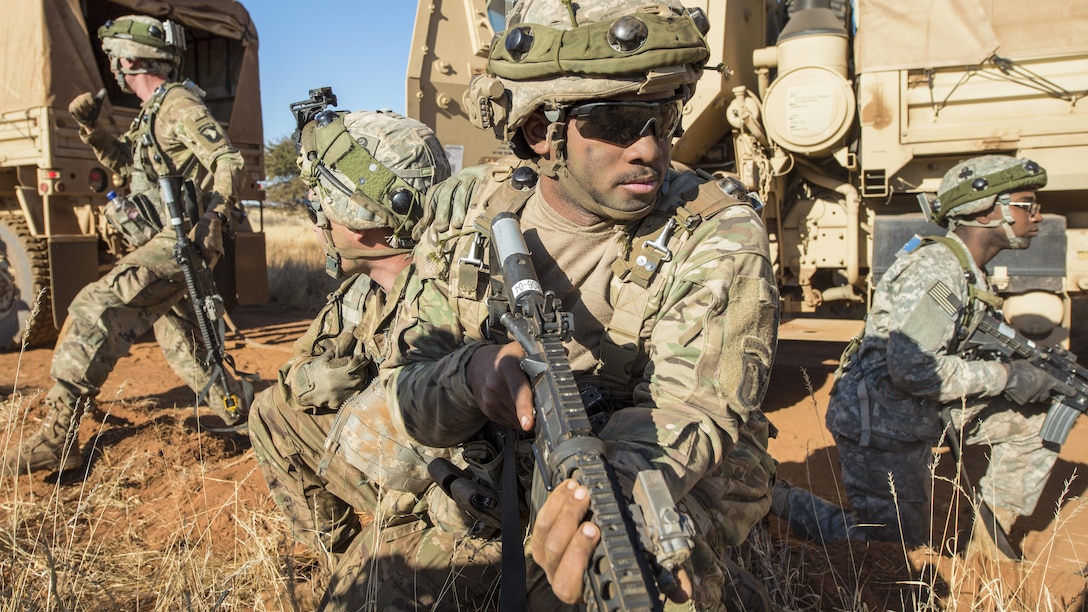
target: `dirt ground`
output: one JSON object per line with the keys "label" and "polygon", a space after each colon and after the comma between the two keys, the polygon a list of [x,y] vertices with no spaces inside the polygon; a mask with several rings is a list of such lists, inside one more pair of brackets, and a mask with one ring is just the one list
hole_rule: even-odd
{"label": "dirt ground", "polygon": [[[107,417],[84,418],[79,436],[86,457],[92,462],[87,482],[94,484],[94,462],[102,457],[141,453],[152,458],[141,469],[164,474],[200,461],[201,476],[189,491],[169,487],[133,492],[142,498],[141,513],[148,517],[170,517],[180,513],[203,518],[211,539],[229,551],[239,531],[224,503],[272,505],[245,435],[196,433],[191,391],[171,372],[156,344],[149,338],[135,345],[107,381],[98,402]],[[806,564],[805,580],[825,598],[847,599],[829,607],[826,601],[813,602],[813,609],[900,609],[917,606],[900,602],[918,599],[919,580],[938,586],[938,597],[953,593],[970,610],[984,597],[984,584],[972,585],[949,563],[970,520],[966,505],[951,493],[955,470],[949,459],[939,463],[934,516],[949,516],[949,528],[934,529],[938,550],[915,550],[906,555],[900,546],[852,544],[820,548],[796,541],[785,549],[790,561]],[[1031,600],[1048,593],[1054,605],[1039,604],[1039,609],[1080,609],[1086,584],[1082,572],[1088,563],[1088,513],[1084,513],[1085,469],[1088,465],[1088,420],[1081,419],[1067,441],[1036,512],[1018,521],[1011,536],[1023,546],[1025,564],[1004,563],[992,569]],[[832,375],[842,343],[782,341],[764,410],[780,432],[770,447],[783,477],[831,499],[844,499],[837,485],[837,456],[823,420]],[[294,339],[306,329],[308,314],[261,306],[238,308],[233,318],[250,342],[227,343],[239,369],[257,374],[265,387],[272,382]],[[44,415],[41,398],[48,389],[51,348],[0,355],[0,401],[20,400],[31,407],[30,426]],[[143,534],[148,546],[169,545],[177,530],[174,521],[148,519]],[[35,474],[31,485],[44,491],[56,486],[79,486],[83,476]],[[770,517],[767,532],[775,541],[790,541],[781,523]],[[215,427],[221,422],[203,408],[198,419],[203,427]],[[967,462],[977,478],[983,455],[976,453]]]}

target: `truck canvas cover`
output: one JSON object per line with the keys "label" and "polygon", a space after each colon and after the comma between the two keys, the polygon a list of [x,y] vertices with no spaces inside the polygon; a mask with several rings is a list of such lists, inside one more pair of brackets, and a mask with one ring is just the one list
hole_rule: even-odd
{"label": "truck canvas cover", "polygon": [[860,0],[858,4],[856,48],[857,73],[891,70],[979,65],[994,54],[1017,60],[1082,53],[1088,50],[1088,3],[1083,0],[1048,0],[1033,2],[1018,0],[919,0],[908,2],[897,0]]}
{"label": "truck canvas cover", "polygon": [[[98,45],[96,33],[100,23],[85,23],[80,0],[7,0],[0,3],[0,31],[7,33],[0,41],[0,114],[47,106],[66,113],[69,101],[82,92],[98,90],[104,86],[95,61],[93,45]],[[238,142],[262,143],[263,137],[259,103],[258,44],[256,31],[245,8],[232,0],[112,0],[114,4],[132,12],[177,21],[186,27],[241,41],[245,50],[229,124],[229,136]],[[206,73],[201,80],[209,80]]]}

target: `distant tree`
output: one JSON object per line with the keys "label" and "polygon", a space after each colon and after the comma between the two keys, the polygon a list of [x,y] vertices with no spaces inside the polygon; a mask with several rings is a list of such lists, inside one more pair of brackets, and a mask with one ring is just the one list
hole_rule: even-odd
{"label": "distant tree", "polygon": [[265,193],[267,202],[288,205],[298,205],[304,200],[307,194],[307,188],[299,178],[299,172],[296,162],[297,154],[295,144],[290,137],[284,137],[278,140],[267,143],[265,149],[265,168],[267,176],[265,182]]}

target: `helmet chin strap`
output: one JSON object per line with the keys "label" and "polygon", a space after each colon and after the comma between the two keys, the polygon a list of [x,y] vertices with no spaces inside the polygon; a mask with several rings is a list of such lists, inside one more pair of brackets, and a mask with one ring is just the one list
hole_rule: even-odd
{"label": "helmet chin strap", "polygon": [[955,218],[949,218],[950,225],[950,229],[954,229],[958,225],[974,227],[1002,227],[1008,241],[1010,249],[1019,250],[1028,248],[1031,245],[1029,241],[1021,237],[1017,236],[1013,230],[1013,225],[1015,220],[1011,212],[1011,207],[1009,203],[1009,195],[1003,194],[998,197],[998,202],[1002,215],[1000,219],[985,223],[973,220],[966,220]]}
{"label": "helmet chin strap", "polygon": [[[134,92],[125,80],[125,76],[137,74],[161,74],[159,60],[142,59],[141,64],[145,67],[137,68],[126,68],[121,65],[121,57],[112,55],[110,57],[110,67],[116,81],[123,92],[131,94]],[[169,79],[174,70],[169,70],[165,76]]]}
{"label": "helmet chin strap", "polygon": [[406,254],[412,252],[411,248],[390,247],[379,249],[361,249],[336,247],[333,241],[331,229],[321,228],[325,241],[326,262],[325,271],[330,276],[337,279],[345,277],[342,265],[342,261],[377,260],[400,254]]}
{"label": "helmet chin strap", "polygon": [[620,210],[608,207],[596,201],[576,178],[572,176],[567,165],[566,152],[566,125],[562,120],[549,123],[547,137],[552,155],[552,160],[542,160],[538,163],[541,174],[556,180],[577,205],[603,219],[625,221],[629,221],[644,218],[652,209],[652,202],[634,211]]}

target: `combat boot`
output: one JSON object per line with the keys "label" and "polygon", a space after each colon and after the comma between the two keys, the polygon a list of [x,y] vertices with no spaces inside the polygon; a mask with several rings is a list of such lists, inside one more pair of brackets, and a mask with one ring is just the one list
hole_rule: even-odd
{"label": "combat boot", "polygon": [[6,449],[3,461],[5,468],[13,473],[29,473],[40,470],[62,471],[76,469],[83,465],[83,458],[78,445],[78,427],[79,419],[75,416],[77,399],[64,392],[57,393],[54,389],[45,400],[50,409],[42,424],[41,429],[17,446]]}

